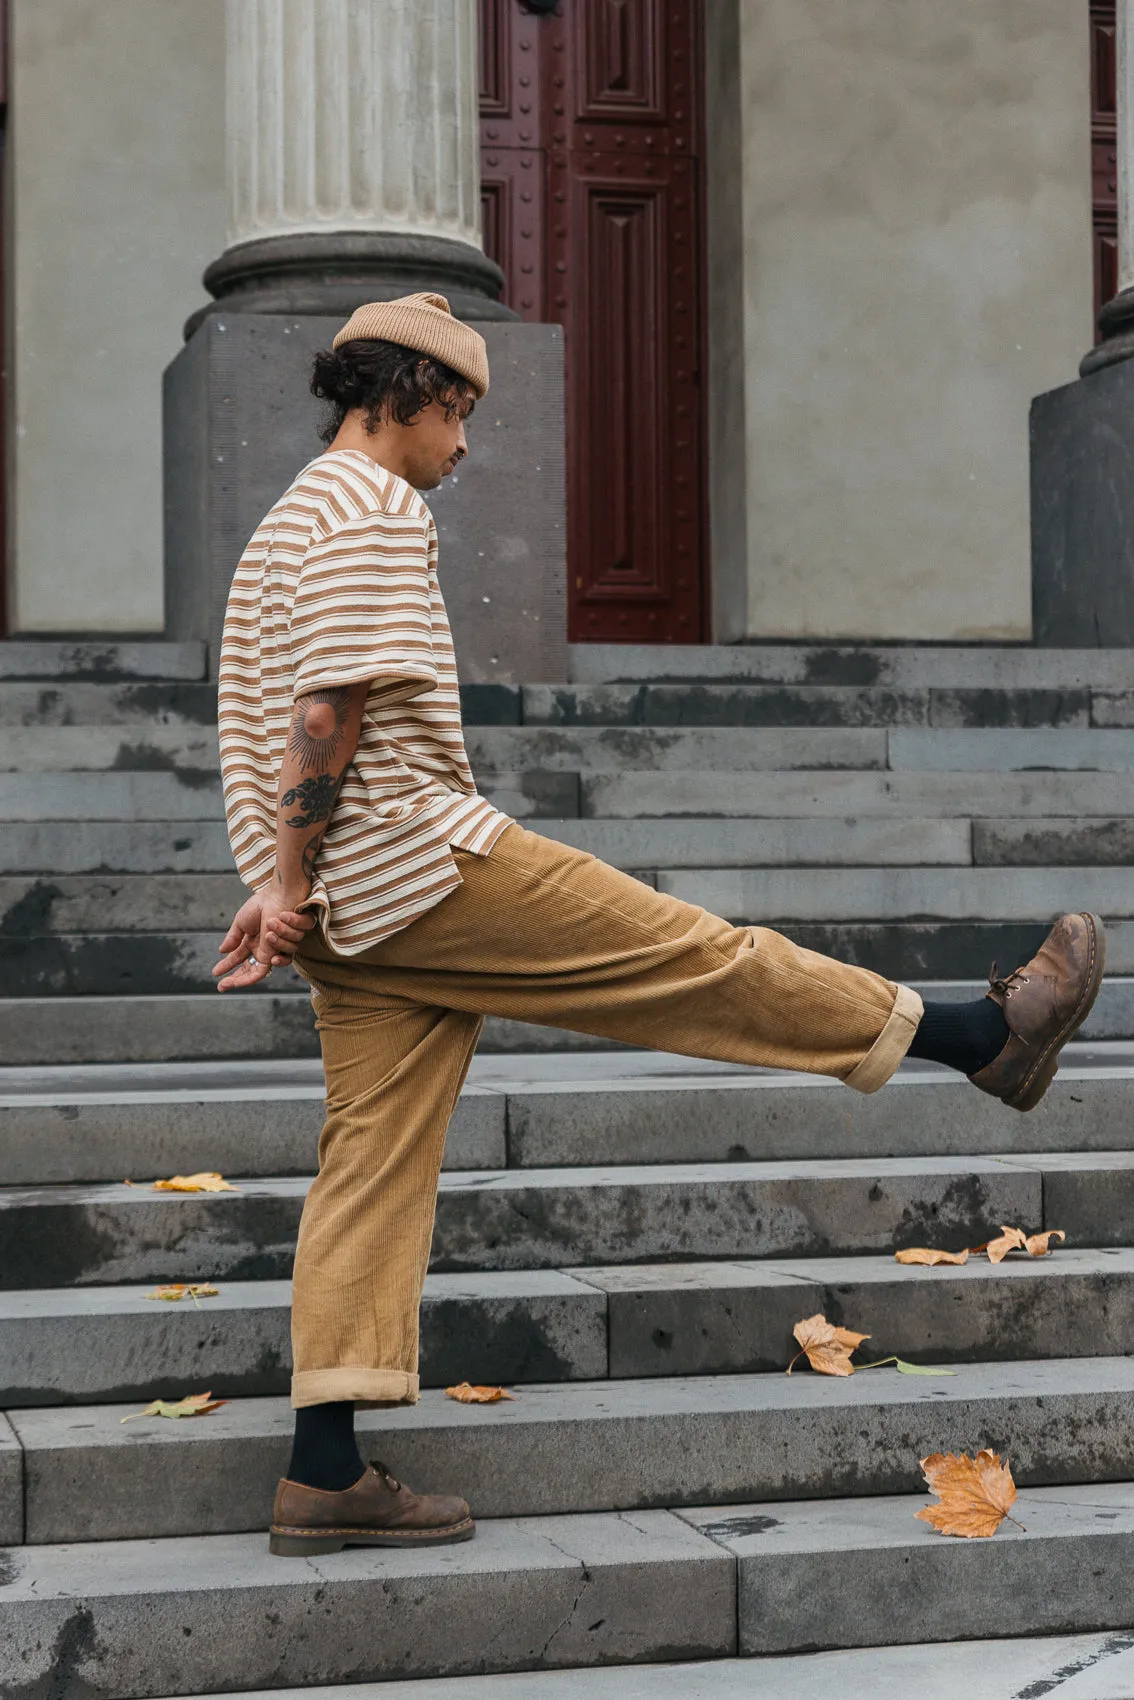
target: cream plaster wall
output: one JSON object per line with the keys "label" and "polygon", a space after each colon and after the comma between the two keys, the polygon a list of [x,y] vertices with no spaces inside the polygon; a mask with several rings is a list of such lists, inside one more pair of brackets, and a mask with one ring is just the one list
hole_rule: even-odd
{"label": "cream plaster wall", "polygon": [[205,298],[199,273],[224,248],[224,0],[12,0],[11,232],[13,252],[14,518],[9,579],[10,618],[15,631],[156,631],[162,628],[161,374],[180,347],[182,322]]}
{"label": "cream plaster wall", "polygon": [[[747,632],[753,637],[1026,638],[1030,630],[1027,419],[1031,396],[1072,378],[1092,336],[1087,4],[1078,0],[709,0],[710,12],[739,5],[743,252],[744,455],[731,451],[747,497]],[[710,166],[728,139],[710,134]]]}

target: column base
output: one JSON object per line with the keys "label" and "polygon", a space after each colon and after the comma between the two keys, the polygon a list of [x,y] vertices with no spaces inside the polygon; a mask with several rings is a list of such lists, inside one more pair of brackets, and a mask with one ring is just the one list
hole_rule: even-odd
{"label": "column base", "polygon": [[1099,324],[1104,340],[1085,355],[1080,363],[1080,375],[1084,377],[1109,366],[1118,364],[1134,356],[1134,288],[1122,291],[1103,306],[1099,315]]}
{"label": "column base", "polygon": [[482,251],[463,241],[431,236],[339,231],[263,238],[233,246],[205,270],[203,282],[216,299],[193,314],[184,326],[187,341],[204,320],[215,312],[347,317],[360,305],[424,290],[445,294],[456,317],[475,320],[516,320],[518,315],[496,298],[505,284],[503,273]]}

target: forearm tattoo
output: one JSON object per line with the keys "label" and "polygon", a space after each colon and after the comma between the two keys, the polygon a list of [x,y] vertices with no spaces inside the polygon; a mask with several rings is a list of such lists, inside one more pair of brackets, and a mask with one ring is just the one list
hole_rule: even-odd
{"label": "forearm tattoo", "polygon": [[350,704],[351,692],[344,687],[318,690],[301,698],[297,703],[287,746],[305,769],[324,769],[330,765],[342,741]]}
{"label": "forearm tattoo", "polygon": [[311,881],[315,878],[315,866],[321,839],[321,834],[317,834],[308,841],[303,850],[301,860],[304,877]]}
{"label": "forearm tattoo", "polygon": [[287,808],[298,804],[301,812],[286,819],[287,826],[299,829],[327,820],[332,814],[343,776],[325,772],[311,778],[303,779],[298,786],[286,791],[281,800],[281,807]]}

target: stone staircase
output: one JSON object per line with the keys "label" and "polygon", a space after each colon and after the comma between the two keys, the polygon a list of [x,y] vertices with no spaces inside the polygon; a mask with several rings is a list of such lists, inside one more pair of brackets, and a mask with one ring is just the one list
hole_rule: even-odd
{"label": "stone staircase", "polygon": [[[221,822],[212,697],[192,646],[0,644],[0,957],[0,1489],[0,1692],[14,1700],[117,1700],[230,1693],[433,1696],[440,1676],[461,1700],[627,1700],[917,1692],[927,1699],[1049,1693],[1071,1700],[1134,1695],[1134,1227],[1134,885],[1134,681],[1128,652],[794,649],[576,651],[569,685],[468,690],[472,763],[500,805],[679,894],[960,997],[993,955],[1012,966],[1065,906],[1097,907],[1110,924],[1112,979],[1043,1107],[1020,1118],[940,1069],[910,1063],[881,1095],[863,1099],[825,1081],[610,1048],[519,1024],[494,1022],[451,1126],[423,1317],[421,1404],[360,1415],[365,1450],[431,1490],[468,1492],[481,1524],[476,1542],[431,1553],[355,1550],[298,1564],[268,1559],[263,1528],[288,1442],[288,1275],[321,1113],[321,1086],[305,994],[281,975],[266,992],[221,1000],[208,987],[215,945],[239,898]],[[920,1456],[990,1446],[1011,1456],[1025,1526],[984,1542],[947,1541],[917,1522]],[[844,1380],[785,1374],[794,1322],[814,1312],[871,1335],[868,1353],[953,1369],[946,1379],[872,1370]],[[904,1244],[975,1245],[1003,1222],[1065,1229],[1069,1243],[1048,1260],[919,1271],[892,1261]],[[206,1419],[120,1423],[149,1398],[210,1389],[230,1402]],[[178,1197],[122,1182],[220,1168],[240,1192]],[[460,1379],[507,1383],[515,1401],[478,1409],[446,1400],[443,1386]],[[221,1291],[195,1308],[146,1298],[158,1282],[212,1278]]]}

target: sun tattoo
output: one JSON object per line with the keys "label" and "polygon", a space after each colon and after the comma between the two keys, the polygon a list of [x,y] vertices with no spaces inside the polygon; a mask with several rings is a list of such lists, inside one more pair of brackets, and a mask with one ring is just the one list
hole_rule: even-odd
{"label": "sun tattoo", "polygon": [[330,765],[343,737],[350,701],[350,692],[345,688],[330,688],[315,691],[302,697],[297,703],[288,742],[289,749],[298,759],[303,768],[317,769]]}

